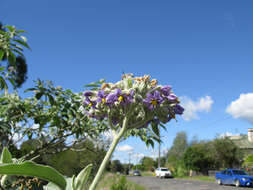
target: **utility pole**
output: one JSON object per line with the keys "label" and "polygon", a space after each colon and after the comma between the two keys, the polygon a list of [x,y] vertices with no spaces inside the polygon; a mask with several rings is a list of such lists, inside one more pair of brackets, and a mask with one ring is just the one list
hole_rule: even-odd
{"label": "utility pole", "polygon": [[129,152],[129,172],[130,174],[130,169],[131,157],[132,152]]}
{"label": "utility pole", "polygon": [[136,157],[136,169],[137,171],[138,158],[139,154],[137,152]]}

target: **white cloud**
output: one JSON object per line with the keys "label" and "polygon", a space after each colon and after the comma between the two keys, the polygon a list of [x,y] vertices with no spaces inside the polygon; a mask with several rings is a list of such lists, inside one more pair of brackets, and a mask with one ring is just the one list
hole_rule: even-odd
{"label": "white cloud", "polygon": [[122,145],[124,146],[120,146],[115,150],[122,152],[129,152],[133,151],[133,147],[132,147],[128,145]]}
{"label": "white cloud", "polygon": [[142,153],[136,153],[138,154],[134,154],[133,157],[136,159],[140,159],[144,157],[145,155]]}
{"label": "white cloud", "polygon": [[234,118],[238,118],[246,121],[252,124],[253,124],[253,93],[248,93],[246,94],[241,94],[239,98],[234,101],[232,101],[228,107],[227,106],[226,112],[233,116]]}
{"label": "white cloud", "polygon": [[183,119],[187,121],[189,121],[193,119],[197,119],[199,118],[197,114],[197,112],[209,112],[211,109],[211,107],[214,102],[210,96],[200,97],[197,101],[194,101],[191,99],[187,97],[181,97],[181,104],[184,108],[185,110],[182,116]]}

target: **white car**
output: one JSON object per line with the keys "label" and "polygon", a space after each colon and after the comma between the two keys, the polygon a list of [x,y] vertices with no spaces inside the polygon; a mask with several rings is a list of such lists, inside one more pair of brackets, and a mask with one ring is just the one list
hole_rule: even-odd
{"label": "white car", "polygon": [[164,178],[168,177],[172,177],[172,175],[170,171],[169,172],[168,168],[157,168],[155,171],[156,178],[157,177]]}

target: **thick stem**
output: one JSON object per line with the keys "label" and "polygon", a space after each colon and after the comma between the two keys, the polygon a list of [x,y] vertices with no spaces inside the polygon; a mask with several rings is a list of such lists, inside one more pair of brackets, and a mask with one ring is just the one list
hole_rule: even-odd
{"label": "thick stem", "polygon": [[89,190],[95,190],[96,186],[98,183],[104,171],[106,166],[110,159],[119,141],[124,134],[127,128],[127,124],[128,120],[127,116],[126,116],[123,122],[123,124],[121,129],[118,134],[116,134],[110,147],[103,160],[102,164],[101,164],[97,173],[92,183],[89,188]]}

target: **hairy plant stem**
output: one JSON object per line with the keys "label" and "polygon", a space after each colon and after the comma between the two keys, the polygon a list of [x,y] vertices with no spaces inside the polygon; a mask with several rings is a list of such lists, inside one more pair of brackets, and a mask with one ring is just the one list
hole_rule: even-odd
{"label": "hairy plant stem", "polygon": [[97,173],[89,188],[89,190],[95,190],[96,186],[98,183],[104,171],[106,166],[110,159],[117,145],[121,138],[124,134],[127,128],[128,122],[128,116],[126,116],[123,121],[123,123],[122,127],[119,132],[115,135],[111,145],[103,160],[102,164],[101,164]]}

